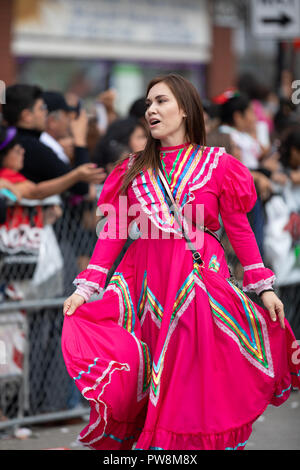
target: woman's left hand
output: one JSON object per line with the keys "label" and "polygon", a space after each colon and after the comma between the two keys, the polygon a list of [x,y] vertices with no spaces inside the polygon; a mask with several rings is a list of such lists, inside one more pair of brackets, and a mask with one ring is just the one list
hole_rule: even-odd
{"label": "woman's left hand", "polygon": [[266,292],[264,292],[261,296],[262,301],[266,309],[269,311],[271,319],[275,322],[277,319],[277,315],[282,328],[285,329],[285,325],[284,318],[285,318],[284,309],[283,303],[281,301],[274,292],[270,291]]}

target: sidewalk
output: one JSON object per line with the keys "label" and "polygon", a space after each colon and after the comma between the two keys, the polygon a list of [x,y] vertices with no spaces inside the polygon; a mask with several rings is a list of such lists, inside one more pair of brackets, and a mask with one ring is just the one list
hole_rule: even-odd
{"label": "sidewalk", "polygon": [[77,419],[75,420],[70,420],[70,423],[59,422],[25,427],[31,431],[30,437],[23,439],[18,439],[13,436],[11,430],[2,431],[0,434],[0,451],[5,450],[46,450],[50,449],[65,450],[89,450],[77,442],[77,437],[80,431],[86,426],[87,422],[83,419]]}
{"label": "sidewalk", "polygon": [[[245,450],[300,450],[300,392],[293,392],[287,402],[278,408],[270,406],[263,415],[253,426],[253,431]],[[67,424],[57,423],[29,427],[33,434],[29,438],[22,440],[9,436],[8,431],[5,437],[1,432],[0,445],[0,450],[43,450],[53,448],[65,448],[71,450],[89,450],[76,442],[77,437],[80,431],[86,426],[87,422],[83,419],[78,419],[76,423]]]}

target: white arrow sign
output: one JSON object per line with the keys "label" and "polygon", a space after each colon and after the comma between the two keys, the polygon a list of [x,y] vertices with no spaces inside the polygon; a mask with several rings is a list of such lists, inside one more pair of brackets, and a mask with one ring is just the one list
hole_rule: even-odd
{"label": "white arrow sign", "polygon": [[252,24],[252,31],[254,35],[273,38],[282,38],[282,39],[300,36],[300,0],[251,0]]}

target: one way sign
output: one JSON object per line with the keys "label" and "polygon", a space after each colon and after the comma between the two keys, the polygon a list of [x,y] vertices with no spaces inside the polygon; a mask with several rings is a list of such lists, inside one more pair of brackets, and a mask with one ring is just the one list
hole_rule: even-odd
{"label": "one way sign", "polygon": [[252,30],[254,35],[259,36],[273,38],[282,38],[282,39],[300,36],[300,0],[251,0],[252,18]]}

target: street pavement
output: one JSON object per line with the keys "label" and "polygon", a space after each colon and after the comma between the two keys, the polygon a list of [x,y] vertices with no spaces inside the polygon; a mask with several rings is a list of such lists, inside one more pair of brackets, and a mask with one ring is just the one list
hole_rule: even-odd
{"label": "street pavement", "polygon": [[[246,450],[300,450],[300,392],[292,392],[289,400],[280,407],[269,406],[265,412],[256,422],[253,427],[253,432],[246,446]],[[0,433],[0,451],[5,450],[40,450],[65,448],[71,450],[88,450],[77,443],[76,439],[79,433],[86,425],[86,420],[82,419],[76,421],[64,422],[28,427],[32,434],[26,439],[18,439],[10,435],[8,431]]]}

